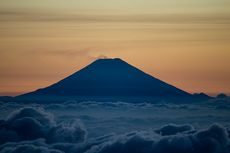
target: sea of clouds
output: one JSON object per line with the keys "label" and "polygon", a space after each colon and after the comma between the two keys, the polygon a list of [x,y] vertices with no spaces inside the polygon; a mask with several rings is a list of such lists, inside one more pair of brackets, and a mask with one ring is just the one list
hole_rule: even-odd
{"label": "sea of clouds", "polygon": [[62,103],[43,104],[33,103],[0,102],[0,152],[3,153],[94,153],[230,153],[230,99],[215,99],[200,103],[178,104],[167,103],[165,102],[155,104],[142,102],[133,104],[122,102],[82,102],[70,101]]}

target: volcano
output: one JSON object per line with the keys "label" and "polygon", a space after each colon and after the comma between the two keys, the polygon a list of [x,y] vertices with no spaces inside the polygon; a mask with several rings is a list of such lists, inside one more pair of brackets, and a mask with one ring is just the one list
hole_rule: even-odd
{"label": "volcano", "polygon": [[45,98],[57,97],[62,98],[66,97],[85,100],[120,100],[123,98],[136,99],[140,98],[151,99],[161,99],[184,98],[189,98],[193,95],[164,82],[144,72],[122,60],[118,58],[113,59],[98,59],[87,66],[71,75],[56,83],[45,88],[39,89],[33,92],[28,93],[18,96],[20,98],[33,98],[37,99],[47,97]]}

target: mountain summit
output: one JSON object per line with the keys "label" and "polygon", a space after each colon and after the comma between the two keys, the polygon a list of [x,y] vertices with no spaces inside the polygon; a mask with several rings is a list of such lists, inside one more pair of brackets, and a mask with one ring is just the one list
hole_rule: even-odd
{"label": "mountain summit", "polygon": [[192,95],[184,91],[162,81],[148,74],[147,74],[133,66],[122,60],[118,58],[112,59],[99,59],[73,74],[54,84],[45,88],[41,89],[19,96],[20,97],[41,97],[48,96],[71,97],[80,97],[84,99],[93,99],[92,97],[102,98],[109,97],[117,100],[121,97],[130,98],[137,98],[144,97],[165,99],[172,98],[184,98],[191,97]]}

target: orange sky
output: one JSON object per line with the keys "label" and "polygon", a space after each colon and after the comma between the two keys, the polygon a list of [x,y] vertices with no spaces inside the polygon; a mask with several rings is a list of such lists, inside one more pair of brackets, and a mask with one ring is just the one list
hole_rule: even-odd
{"label": "orange sky", "polygon": [[189,92],[221,93],[220,92],[230,93],[230,0],[196,0],[192,1],[180,0],[165,0],[164,2],[147,0],[112,0],[108,2],[107,0],[97,0],[93,1],[85,0],[43,0],[38,1],[24,0],[0,0],[0,91],[0,95],[15,95],[33,90],[50,85],[80,69],[100,56],[115,57],[119,57],[133,65],[154,76]]}

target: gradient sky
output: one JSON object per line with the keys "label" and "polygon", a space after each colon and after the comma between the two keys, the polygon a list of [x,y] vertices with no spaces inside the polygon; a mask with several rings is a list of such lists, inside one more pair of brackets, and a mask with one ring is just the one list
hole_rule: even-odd
{"label": "gradient sky", "polygon": [[203,92],[215,94],[221,92],[230,93],[230,0],[108,0],[0,0],[0,95],[15,95],[33,90],[50,85],[80,69],[99,57],[119,57],[133,65],[154,76],[189,92]]}

